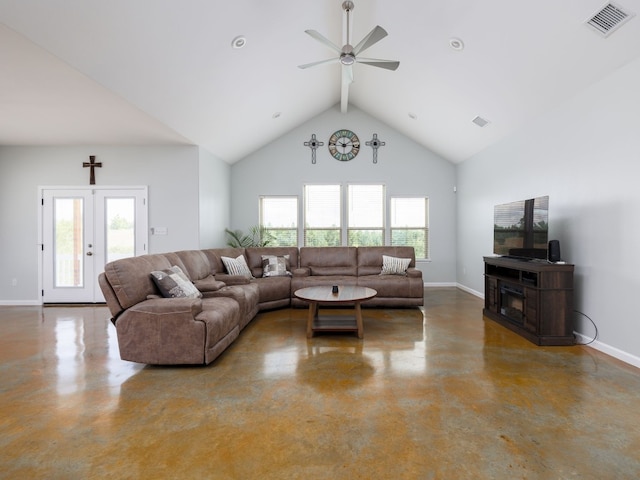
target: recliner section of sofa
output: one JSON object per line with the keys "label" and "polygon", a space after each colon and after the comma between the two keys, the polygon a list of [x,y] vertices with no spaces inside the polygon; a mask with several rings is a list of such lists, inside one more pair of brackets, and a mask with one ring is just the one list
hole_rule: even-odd
{"label": "recliner section of sofa", "polygon": [[[116,327],[121,359],[148,364],[208,364],[216,358],[234,341],[260,310],[292,306],[301,307],[308,305],[295,296],[295,291],[304,287],[320,285],[359,285],[376,289],[378,294],[362,306],[412,307],[423,305],[423,289],[422,272],[415,268],[414,248],[385,246],[377,247],[265,247],[189,250],[121,259],[107,264],[103,273],[99,277],[99,282]],[[162,298],[150,275],[152,271],[166,269],[178,265],[202,294],[202,298]],[[288,256],[290,273],[282,276],[263,277],[263,259],[268,256]],[[411,258],[409,267],[404,275],[381,275],[383,255]],[[230,275],[225,271],[222,256],[236,258],[243,255],[253,276]]]}

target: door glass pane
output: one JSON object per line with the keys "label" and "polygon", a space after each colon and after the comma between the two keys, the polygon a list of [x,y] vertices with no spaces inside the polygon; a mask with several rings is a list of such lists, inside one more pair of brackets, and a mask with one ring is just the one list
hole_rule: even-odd
{"label": "door glass pane", "polygon": [[54,225],[55,245],[54,249],[55,287],[83,287],[84,283],[83,272],[83,210],[84,204],[82,198],[55,198],[54,214],[55,218]]}
{"label": "door glass pane", "polygon": [[127,198],[119,197],[117,198],[106,198],[105,202],[106,216],[105,214],[106,248],[106,262],[110,262],[122,258],[133,257],[135,253],[135,198]]}

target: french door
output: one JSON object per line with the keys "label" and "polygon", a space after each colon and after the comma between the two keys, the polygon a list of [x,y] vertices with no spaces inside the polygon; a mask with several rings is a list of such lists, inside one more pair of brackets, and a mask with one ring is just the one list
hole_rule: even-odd
{"label": "french door", "polygon": [[116,259],[146,254],[148,240],[147,227],[147,187],[98,187],[88,188],[60,187],[42,187],[41,191],[42,215],[41,229],[42,247],[42,303],[96,303],[104,301],[97,279],[105,264]]}

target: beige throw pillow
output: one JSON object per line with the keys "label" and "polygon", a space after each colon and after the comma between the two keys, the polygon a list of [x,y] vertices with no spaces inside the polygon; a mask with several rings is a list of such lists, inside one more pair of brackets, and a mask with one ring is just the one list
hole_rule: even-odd
{"label": "beige throw pillow", "polygon": [[383,255],[383,263],[382,268],[381,275],[393,274],[394,275],[405,275],[411,261],[411,258],[402,258],[394,257]]}

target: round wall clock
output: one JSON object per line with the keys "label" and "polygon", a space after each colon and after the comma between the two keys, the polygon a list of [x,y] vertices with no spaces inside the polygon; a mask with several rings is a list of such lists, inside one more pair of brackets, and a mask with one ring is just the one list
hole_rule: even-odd
{"label": "round wall clock", "polygon": [[336,159],[340,161],[348,161],[353,159],[358,154],[360,147],[360,142],[356,134],[349,130],[343,129],[337,131],[331,135],[328,144],[330,154]]}

